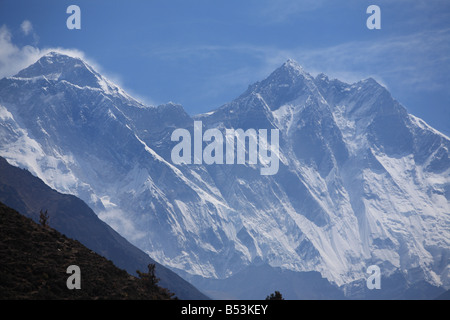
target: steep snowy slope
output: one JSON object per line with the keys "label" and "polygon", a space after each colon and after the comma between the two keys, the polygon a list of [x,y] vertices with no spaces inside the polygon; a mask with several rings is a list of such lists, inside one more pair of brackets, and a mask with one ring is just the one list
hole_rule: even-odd
{"label": "steep snowy slope", "polygon": [[[157,261],[183,273],[187,277],[226,278],[251,266],[265,265],[295,272],[318,272],[332,283],[342,286],[366,279],[367,266],[375,264],[381,267],[384,277],[400,273],[412,284],[422,281],[438,287],[450,287],[450,180],[449,139],[406,111],[384,88],[372,79],[350,84],[328,79],[324,74],[313,77],[291,59],[264,80],[253,85],[237,99],[209,113],[190,118],[179,105],[169,104],[156,107],[144,106],[86,65],[82,60],[51,52],[17,75],[0,81],[0,154],[12,163],[28,169],[57,190],[74,194],[86,201],[102,219]],[[175,143],[170,140],[174,129],[183,128],[193,131],[194,121],[202,121],[204,129],[278,129],[280,133],[280,166],[276,175],[261,176],[259,165],[173,165],[170,155]]]}
{"label": "steep snowy slope", "polygon": [[[185,123],[190,119],[181,107],[172,104],[156,107],[148,107],[129,97],[113,84],[96,73],[81,60],[51,52],[35,64],[20,72],[17,76],[0,80],[1,113],[2,117],[1,154],[12,164],[27,168],[49,185],[59,191],[76,195],[88,203],[100,217],[137,246],[148,252],[157,260],[191,270],[195,273],[216,276],[215,268],[223,257],[238,255],[235,245],[233,212],[214,189],[201,179],[195,171],[187,170],[187,176],[155,152],[149,145],[160,150],[169,130]],[[188,256],[191,252],[195,252],[195,256]],[[150,138],[154,136],[161,140]]]}
{"label": "steep snowy slope", "polygon": [[[224,193],[228,203],[246,199],[240,204],[246,207],[245,220],[249,223],[245,228],[255,243],[267,243],[271,237],[260,230],[269,221],[282,223],[284,228],[272,228],[271,232],[281,231],[273,241],[283,242],[281,251],[274,243],[269,248],[276,248],[273,261],[267,255],[271,265],[301,271],[317,270],[331,280],[340,285],[364,276],[363,272],[371,263],[381,266],[385,276],[397,271],[420,270],[412,277],[416,280],[421,278],[437,286],[449,286],[449,161],[448,157],[449,139],[428,126],[421,120],[411,115],[391,97],[387,90],[371,79],[350,85],[320,75],[314,79],[293,61],[289,61],[265,80],[252,86],[242,96],[212,113],[197,117],[213,127],[275,127],[281,131],[281,167],[279,173],[260,184],[242,177],[235,177],[237,187],[231,193]],[[283,250],[286,256],[279,259]]]}

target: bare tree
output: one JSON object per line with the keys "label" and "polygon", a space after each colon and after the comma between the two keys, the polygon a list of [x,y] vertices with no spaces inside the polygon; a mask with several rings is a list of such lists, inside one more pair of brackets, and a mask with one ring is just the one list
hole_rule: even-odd
{"label": "bare tree", "polygon": [[48,222],[49,218],[48,211],[46,210],[45,209],[45,213],[41,208],[39,218],[39,222],[43,227],[47,228],[49,227]]}
{"label": "bare tree", "polygon": [[146,273],[140,272],[138,269],[137,273],[142,280],[143,280],[146,285],[146,286],[151,287],[155,286],[159,281],[155,274],[155,264],[149,264],[148,267],[148,273]]}

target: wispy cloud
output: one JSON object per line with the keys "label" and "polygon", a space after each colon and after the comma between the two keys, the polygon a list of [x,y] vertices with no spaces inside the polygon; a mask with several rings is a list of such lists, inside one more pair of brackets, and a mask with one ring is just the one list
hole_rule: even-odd
{"label": "wispy cloud", "polygon": [[127,213],[119,209],[115,208],[108,208],[108,209],[98,214],[99,218],[105,222],[112,227],[115,231],[131,240],[133,242],[141,240],[147,235],[144,232],[137,230],[135,225]]}
{"label": "wispy cloud", "polygon": [[37,34],[34,30],[32,23],[28,20],[25,20],[21,23],[20,28],[22,32],[25,36],[31,36],[33,40],[33,45],[37,45],[39,41],[39,38]]}
{"label": "wispy cloud", "polygon": [[261,22],[268,24],[275,23],[285,22],[292,18],[297,16],[302,13],[314,11],[322,7],[326,1],[324,0],[279,0],[275,1],[271,0],[258,0],[257,3],[255,13],[262,18]]}
{"label": "wispy cloud", "polygon": [[405,86],[412,86],[416,88],[422,86],[422,90],[442,89],[442,86],[448,86],[450,82],[450,29],[435,31],[426,31],[404,36],[396,36],[376,41],[362,41],[348,42],[338,45],[324,48],[309,50],[297,49],[292,51],[292,56],[312,71],[322,72],[352,82],[365,77],[372,76],[376,78],[399,82]]}
{"label": "wispy cloud", "polygon": [[[217,101],[217,103],[225,103],[241,94],[249,85],[264,78],[290,58],[294,59],[313,75],[323,72],[332,78],[336,78],[349,83],[353,83],[372,76],[380,83],[391,90],[394,96],[398,97],[407,95],[412,92],[434,92],[446,90],[450,84],[450,29],[428,30],[407,35],[396,35],[371,40],[347,41],[336,45],[310,48],[305,48],[300,46],[287,48],[239,43],[226,45],[207,45],[175,46],[160,48],[153,48],[148,54],[151,59],[172,65],[180,63],[191,64],[182,66],[187,73],[196,72],[199,62],[212,67],[196,82],[197,97],[207,101]],[[220,105],[210,105],[210,109]]]}
{"label": "wispy cloud", "polygon": [[405,36],[397,36],[376,41],[361,41],[347,42],[334,46],[311,49],[298,48],[279,50],[275,48],[253,48],[259,57],[264,57],[264,63],[271,68],[283,62],[288,58],[292,58],[298,61],[305,69],[314,74],[322,72],[334,77],[351,83],[369,77],[373,77],[380,80],[387,79],[398,81],[405,85],[421,86],[425,89],[431,89],[450,84],[450,29],[435,31],[428,31]]}
{"label": "wispy cloud", "polygon": [[24,20],[20,26],[22,31],[25,35],[29,35],[33,30],[33,27],[30,21],[28,20]]}
{"label": "wispy cloud", "polygon": [[[36,46],[31,45],[27,45],[20,47],[14,43],[12,33],[6,25],[0,26],[0,78],[14,75],[22,69],[27,67],[49,52],[56,51],[74,57],[78,57],[86,60],[87,59],[85,55],[82,51],[75,49],[59,48],[61,47],[45,48],[42,49]],[[29,30],[26,32],[32,32],[32,27],[26,25],[20,29]],[[94,66],[99,66],[93,61],[89,62]]]}
{"label": "wispy cloud", "polygon": [[12,42],[12,35],[9,29],[4,25],[0,27],[0,78],[7,76],[11,76],[15,74],[20,70],[26,67],[37,60],[42,54],[38,48],[31,46],[25,46],[20,48]]}
{"label": "wispy cloud", "polygon": [[[251,45],[211,46],[196,46],[180,49],[170,49],[172,59],[176,59],[179,54],[186,56],[201,55],[202,59],[213,59],[231,54],[236,55],[244,55],[256,63],[252,65],[241,66],[234,70],[229,70],[230,77],[237,74],[243,82],[247,81],[251,78],[260,77],[269,73],[290,58],[297,60],[306,70],[314,74],[321,72],[348,82],[354,82],[369,77],[373,77],[381,81],[390,79],[408,86],[423,86],[424,90],[442,89],[442,86],[448,86],[450,82],[450,27],[449,29],[426,31],[408,35],[396,36],[375,41],[352,41],[333,46],[310,49],[306,49],[301,47],[282,49],[276,47]],[[224,82],[230,79],[226,76],[220,76]],[[170,55],[168,50],[165,55]]]}
{"label": "wispy cloud", "polygon": [[[54,47],[40,48],[35,45],[26,45],[22,47],[19,46],[14,43],[12,33],[6,25],[2,25],[0,28],[0,78],[12,76],[16,74],[21,70],[34,63],[46,54],[52,51],[55,51],[72,57],[81,58],[98,72],[145,104],[150,105],[154,104],[151,98],[133,95],[132,91],[126,89],[120,76],[107,71],[97,62],[80,50],[71,48]],[[35,39],[38,37],[35,33],[32,25],[30,21],[26,20],[21,24],[21,31],[24,35],[28,35],[32,34]]]}

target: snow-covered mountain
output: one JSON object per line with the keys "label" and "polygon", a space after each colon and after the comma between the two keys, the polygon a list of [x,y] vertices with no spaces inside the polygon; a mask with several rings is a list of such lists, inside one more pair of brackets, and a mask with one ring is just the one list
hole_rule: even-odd
{"label": "snow-covered mountain", "polygon": [[[331,283],[342,288],[350,295],[348,286],[367,279],[367,266],[378,265],[384,278],[401,273],[410,285],[421,282],[448,289],[450,285],[450,139],[407,112],[385,88],[372,79],[349,84],[320,75],[313,77],[292,60],[288,61],[264,80],[252,85],[240,97],[216,110],[192,118],[178,105],[146,106],[100,75],[82,60],[52,52],[15,76],[0,80],[0,155],[15,165],[26,168],[58,191],[75,194],[88,203],[101,218],[134,244],[159,262],[193,279],[227,279],[253,266],[265,265],[290,272],[317,272]],[[175,142],[170,141],[172,132],[180,127],[193,131],[194,120],[203,122],[204,129],[278,129],[280,133],[280,166],[277,175],[262,176],[257,165],[173,165],[170,154]]]}

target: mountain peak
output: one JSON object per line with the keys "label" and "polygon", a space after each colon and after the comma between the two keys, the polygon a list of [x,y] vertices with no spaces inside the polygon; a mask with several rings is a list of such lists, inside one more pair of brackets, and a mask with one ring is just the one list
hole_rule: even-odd
{"label": "mountain peak", "polygon": [[380,83],[373,78],[371,77],[364,79],[360,81],[360,83],[371,86],[376,86],[376,87],[380,86],[383,87]]}
{"label": "mountain peak", "polygon": [[283,65],[283,67],[288,68],[290,68],[298,70],[304,71],[303,67],[296,61],[293,59],[289,58]]}
{"label": "mountain peak", "polygon": [[26,68],[20,71],[16,76],[28,78],[41,76],[49,74],[49,72],[60,71],[66,70],[78,66],[83,66],[86,68],[92,69],[86,65],[82,59],[74,57],[61,53],[55,51],[51,51],[44,55],[38,60],[33,64]]}
{"label": "mountain peak", "polygon": [[309,75],[298,62],[292,59],[289,59],[278,69],[280,72],[287,73],[295,77],[298,76],[309,76]]}
{"label": "mountain peak", "polygon": [[252,85],[238,98],[249,97],[247,96],[258,94],[269,105],[271,110],[276,110],[285,103],[295,100],[306,91],[316,94],[317,89],[314,83],[314,78],[307,72],[303,68],[299,63],[292,59],[289,59],[270,74],[267,78]]}
{"label": "mountain peak", "polygon": [[44,77],[48,80],[56,80],[60,81],[64,80],[81,87],[86,87],[100,88],[102,79],[101,75],[96,72],[93,68],[86,63],[80,58],[61,53],[55,51],[51,51],[43,56],[36,62],[18,73],[15,77],[22,78],[33,78]]}
{"label": "mountain peak", "polygon": [[42,58],[51,59],[71,59],[82,60],[78,57],[74,57],[64,53],[55,51],[51,51],[42,56]]}

